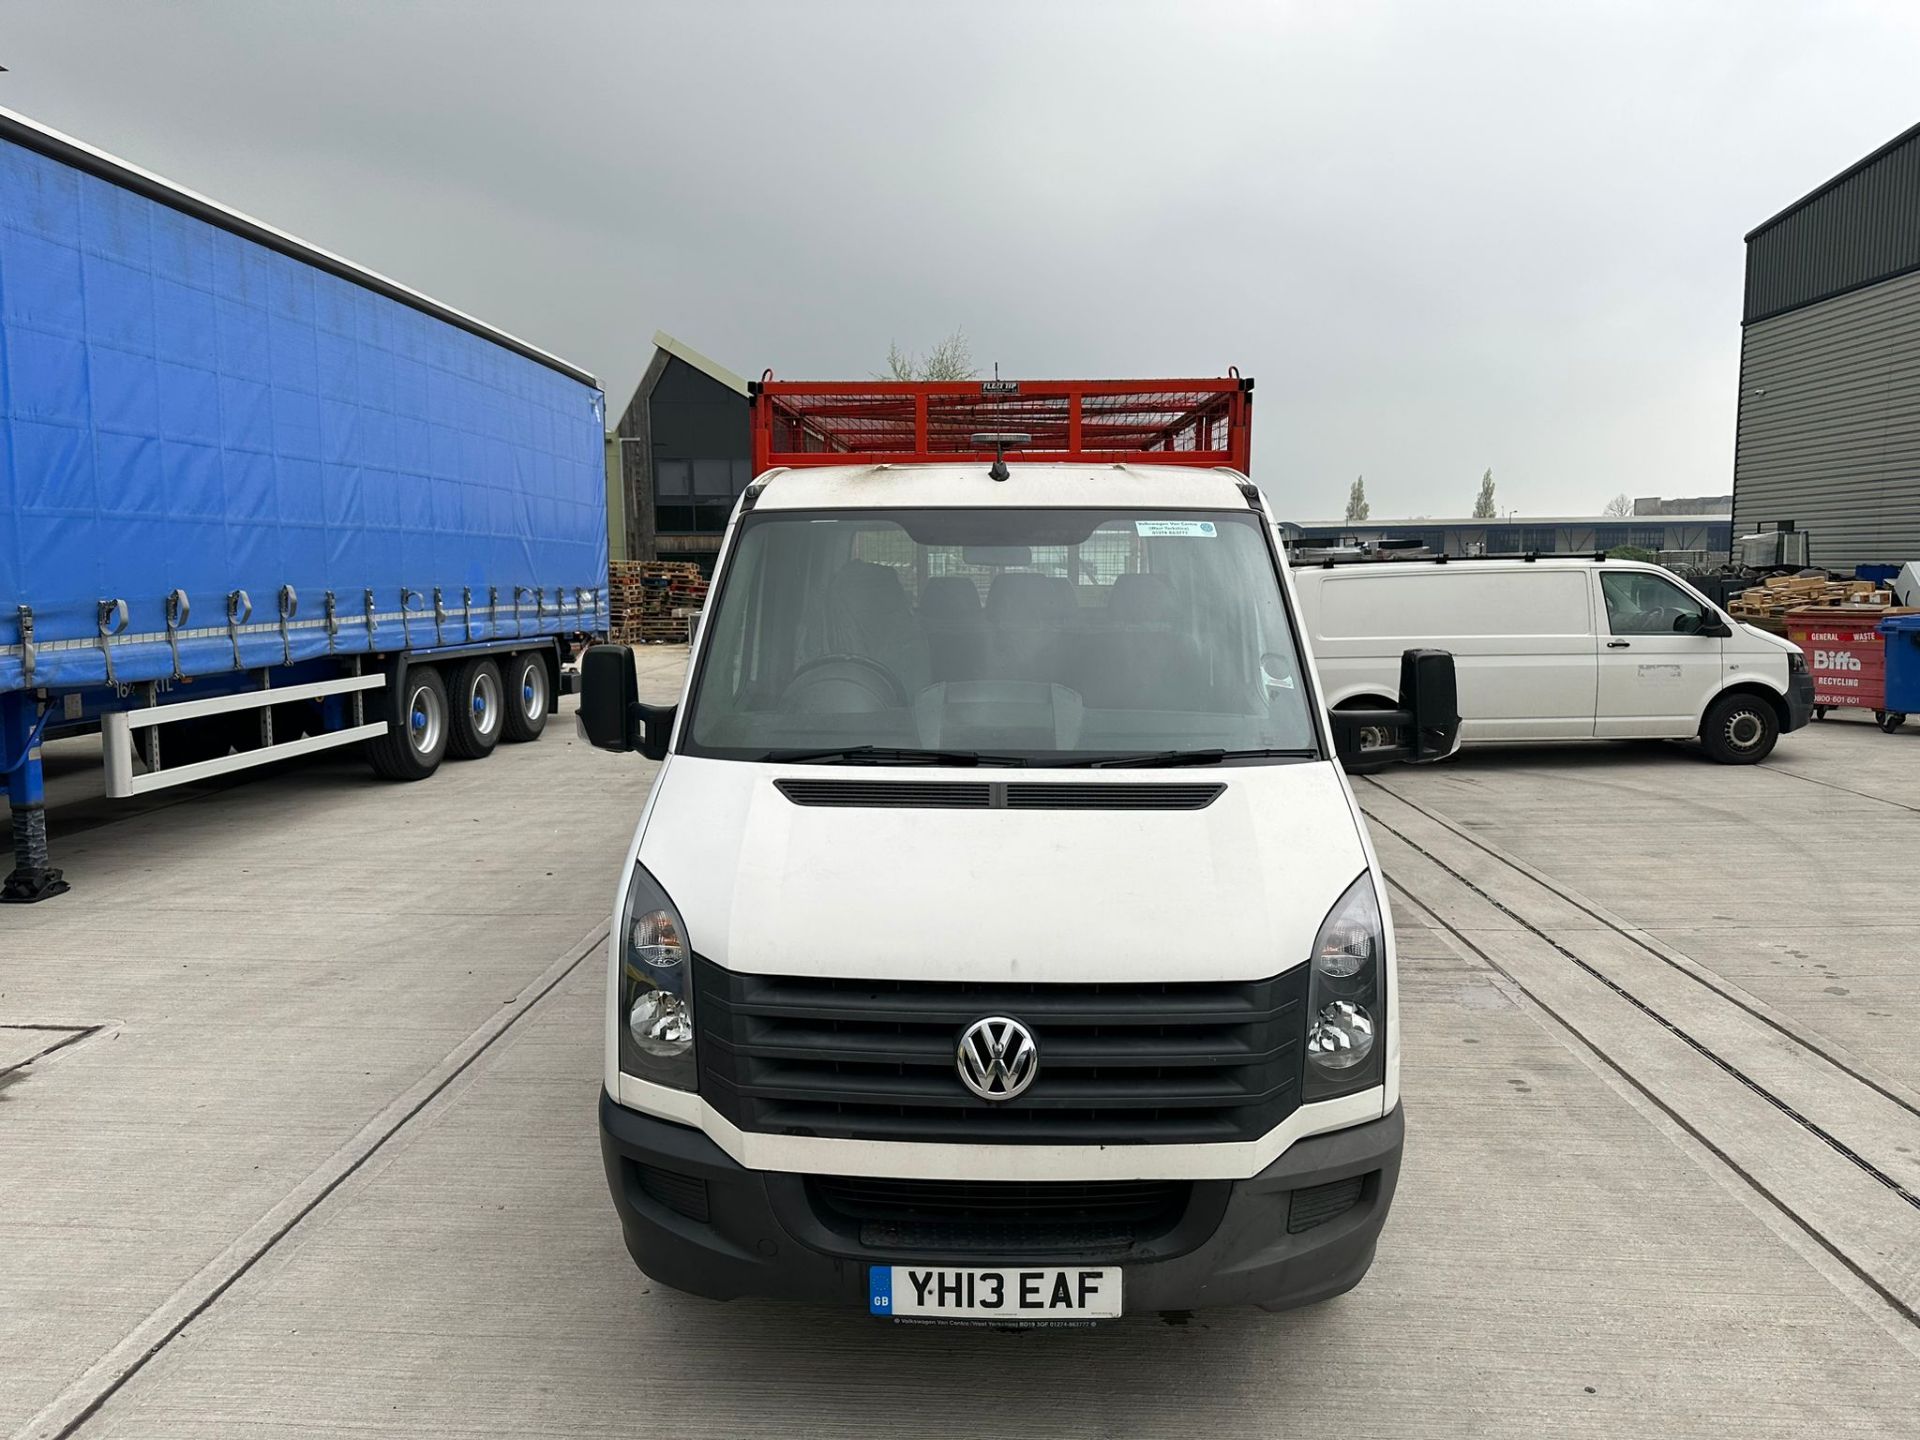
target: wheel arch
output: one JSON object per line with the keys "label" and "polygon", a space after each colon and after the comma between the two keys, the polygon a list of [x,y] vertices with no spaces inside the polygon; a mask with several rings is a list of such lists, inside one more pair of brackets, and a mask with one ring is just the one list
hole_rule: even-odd
{"label": "wheel arch", "polygon": [[1696,731],[1704,731],[1707,717],[1714,707],[1724,699],[1735,695],[1750,695],[1767,702],[1774,714],[1783,734],[1789,729],[1791,719],[1786,697],[1766,684],[1751,680],[1742,680],[1726,686],[1716,692],[1702,709]]}

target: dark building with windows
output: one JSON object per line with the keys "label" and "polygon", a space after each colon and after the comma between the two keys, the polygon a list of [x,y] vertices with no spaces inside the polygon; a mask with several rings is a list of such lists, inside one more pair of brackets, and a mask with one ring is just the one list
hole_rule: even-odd
{"label": "dark building with windows", "polygon": [[1920,126],[1916,126],[1748,233],[1732,517],[1739,535],[1791,525],[1808,533],[1810,562],[1834,570],[1920,559]]}
{"label": "dark building with windows", "polygon": [[748,393],[746,381],[663,332],[655,332],[656,353],[609,440],[618,452],[616,466],[623,501],[626,557],[633,559],[685,559],[710,573],[732,505],[751,477]]}

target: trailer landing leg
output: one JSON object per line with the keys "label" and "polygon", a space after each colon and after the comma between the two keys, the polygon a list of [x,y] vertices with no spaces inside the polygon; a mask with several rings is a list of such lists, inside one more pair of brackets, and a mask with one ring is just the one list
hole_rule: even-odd
{"label": "trailer landing leg", "polygon": [[43,777],[39,744],[39,719],[31,697],[21,693],[0,696],[0,766],[6,766],[6,783],[12,818],[13,869],[0,886],[0,903],[32,903],[64,893],[70,888],[59,869],[51,868],[47,836]]}

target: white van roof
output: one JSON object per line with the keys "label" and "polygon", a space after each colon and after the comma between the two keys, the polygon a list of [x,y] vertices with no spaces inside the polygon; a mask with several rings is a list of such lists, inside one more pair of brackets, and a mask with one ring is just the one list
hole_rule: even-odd
{"label": "white van roof", "polygon": [[828,466],[773,470],[758,478],[766,483],[756,503],[756,509],[1035,507],[1109,506],[1122,508],[1194,510],[1248,510],[1244,477],[1231,469],[1149,465],[1021,464],[1010,457],[1006,482],[990,478],[988,457],[952,463]]}

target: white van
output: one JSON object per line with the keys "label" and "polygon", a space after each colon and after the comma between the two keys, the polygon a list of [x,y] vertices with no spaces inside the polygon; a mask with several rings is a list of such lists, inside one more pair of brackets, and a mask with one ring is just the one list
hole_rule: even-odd
{"label": "white van", "polygon": [[1362,708],[1385,703],[1397,684],[1401,651],[1410,646],[1439,646],[1455,654],[1462,742],[1697,737],[1714,760],[1750,764],[1766,757],[1779,735],[1808,723],[1813,707],[1813,682],[1797,645],[1733,619],[1670,572],[1649,564],[1591,558],[1534,559],[1437,559],[1303,566],[1293,571],[1303,616],[1330,706]]}
{"label": "white van", "polygon": [[[941,463],[778,468],[748,487],[727,533],[680,705],[638,705],[630,652],[600,645],[583,659],[582,732],[603,749],[636,749],[663,762],[618,879],[608,981],[601,1147],[631,1256],[655,1280],[708,1297],[766,1296],[830,1303],[898,1319],[1051,1324],[1202,1307],[1302,1305],[1349,1289],[1368,1270],[1395,1186],[1402,1146],[1397,989],[1387,898],[1298,629],[1286,570],[1263,500],[1232,471],[1162,464],[995,463],[964,456]],[[1409,657],[1410,693],[1393,697],[1414,739],[1397,759],[1436,759],[1454,748],[1450,660]]]}

